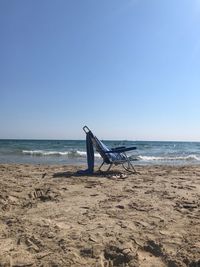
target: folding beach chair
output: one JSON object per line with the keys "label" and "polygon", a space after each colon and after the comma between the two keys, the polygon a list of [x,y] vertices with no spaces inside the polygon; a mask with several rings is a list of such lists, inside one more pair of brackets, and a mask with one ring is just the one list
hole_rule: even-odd
{"label": "folding beach chair", "polygon": [[[122,146],[110,149],[102,142],[95,136],[93,134],[90,129],[86,126],[84,126],[83,129],[86,134],[86,140],[91,140],[92,143],[96,150],[101,156],[103,160],[103,161],[99,169],[100,171],[104,164],[108,164],[109,166],[107,170],[108,171],[110,170],[113,165],[119,165],[121,164],[125,170],[131,173],[136,173],[136,171],[131,162],[131,159],[127,156],[126,152],[131,151],[136,149],[136,147],[128,147]],[[93,148],[89,150],[87,150],[88,158],[88,166],[91,166],[91,162],[93,158],[89,152],[92,151],[93,153]]]}

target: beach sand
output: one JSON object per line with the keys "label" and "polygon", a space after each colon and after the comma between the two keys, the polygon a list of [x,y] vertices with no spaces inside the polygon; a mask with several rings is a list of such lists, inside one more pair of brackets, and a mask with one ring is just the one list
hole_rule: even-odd
{"label": "beach sand", "polygon": [[57,166],[0,164],[0,266],[32,266],[41,267],[74,266],[80,267],[85,266],[104,267],[119,266],[164,267],[187,266],[191,267],[200,266],[200,166],[184,166],[180,167],[160,166],[136,166],[140,174],[122,175],[116,175],[116,171],[101,175],[97,173],[91,176],[76,177],[75,172],[81,167],[73,166]]}

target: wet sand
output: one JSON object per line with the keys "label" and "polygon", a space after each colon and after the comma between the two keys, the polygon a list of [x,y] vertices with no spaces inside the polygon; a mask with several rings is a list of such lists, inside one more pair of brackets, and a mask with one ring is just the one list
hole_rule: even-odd
{"label": "wet sand", "polygon": [[140,174],[130,174],[126,176],[122,170],[114,171],[107,174],[96,173],[91,176],[75,176],[78,166],[59,166],[0,164],[0,266],[31,266],[36,267],[81,266],[107,267],[118,266],[163,267],[200,266],[200,166],[184,166],[180,167],[160,166],[136,166]]}

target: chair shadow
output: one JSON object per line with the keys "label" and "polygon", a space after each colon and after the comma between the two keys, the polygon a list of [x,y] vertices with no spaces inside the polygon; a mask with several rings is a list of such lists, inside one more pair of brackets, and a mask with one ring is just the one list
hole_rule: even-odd
{"label": "chair shadow", "polygon": [[75,172],[71,171],[67,171],[65,172],[58,172],[53,174],[53,178],[64,178],[62,177],[67,178],[76,177],[80,177],[80,175],[79,175]]}
{"label": "chair shadow", "polygon": [[122,173],[119,171],[104,171],[106,172],[98,171],[93,172],[95,173],[89,174],[80,174],[76,172],[71,171],[68,171],[64,172],[58,172],[53,174],[53,178],[75,178],[80,177],[78,178],[85,177],[97,177],[106,178],[110,178],[111,175],[119,175]]}

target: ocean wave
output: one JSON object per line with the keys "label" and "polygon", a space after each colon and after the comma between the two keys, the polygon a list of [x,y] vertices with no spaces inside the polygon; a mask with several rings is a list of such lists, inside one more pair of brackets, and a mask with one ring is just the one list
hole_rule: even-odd
{"label": "ocean wave", "polygon": [[192,154],[191,155],[183,156],[162,156],[164,157],[160,156],[141,156],[141,155],[137,157],[139,159],[137,160],[146,161],[200,161],[200,155],[196,155]]}
{"label": "ocean wave", "polygon": [[[23,150],[22,153],[26,155],[37,156],[59,156],[74,157],[87,157],[87,153],[84,151],[75,150],[69,151],[53,151],[37,150]],[[97,153],[95,153],[95,157],[98,158],[101,156]]]}

